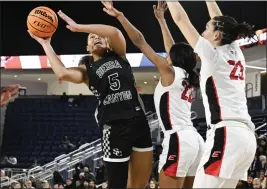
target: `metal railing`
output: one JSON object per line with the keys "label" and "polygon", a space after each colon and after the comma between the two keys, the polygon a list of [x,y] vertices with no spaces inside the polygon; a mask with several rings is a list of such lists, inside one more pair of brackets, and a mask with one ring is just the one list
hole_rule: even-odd
{"label": "metal railing", "polygon": [[259,130],[267,125],[267,123],[265,123],[259,126],[255,129],[255,132]]}
{"label": "metal railing", "polygon": [[[102,158],[103,152],[102,154],[101,138],[91,143],[87,143],[79,147],[78,149],[66,154],[61,155],[57,157],[52,161],[42,166],[38,166],[28,170],[22,170],[26,172],[12,176],[10,179],[2,180],[1,178],[1,187],[8,185],[15,180],[21,180],[25,181],[32,176],[39,180],[46,180],[52,184],[53,174],[54,171],[58,171],[67,177],[72,177],[75,171],[75,167],[77,163],[85,163],[92,167],[93,172],[97,166],[98,160]],[[154,142],[161,142],[160,133],[161,129],[160,128],[156,112],[147,116],[152,134],[152,139],[154,135]],[[255,131],[257,131],[266,126],[265,122],[262,126],[257,127]],[[196,115],[192,116],[192,119],[195,119],[197,115],[194,111],[191,113]]]}
{"label": "metal railing", "polygon": [[[81,146],[76,150],[73,151],[68,154],[63,154],[55,158],[53,161],[46,164],[41,167],[45,170],[54,170],[63,169],[62,167],[67,164],[74,161],[76,162],[76,161],[80,162],[87,158],[86,157],[86,156],[90,156],[90,153],[92,153],[92,150],[97,149],[95,148],[101,146],[101,139],[97,139],[97,140],[91,143],[87,143]],[[29,170],[32,171],[32,170],[33,169]],[[70,165],[72,165],[71,163]]]}
{"label": "metal railing", "polygon": [[[51,182],[53,177],[53,172],[56,171],[63,172],[63,171],[67,172],[68,177],[72,176],[74,171],[75,171],[75,166],[76,164],[81,162],[94,165],[93,159],[97,158],[97,157],[102,155],[101,139],[99,139],[95,141],[94,142],[85,144],[81,146],[76,150],[71,152],[68,154],[64,154],[57,157],[51,162],[48,163],[42,166],[38,166],[28,170],[24,170],[24,173],[17,174],[5,179],[1,179],[0,187],[1,185],[1,187],[9,185],[13,182],[16,181],[26,181],[28,178],[33,177],[36,179],[41,180],[46,180]],[[7,169],[5,170],[9,171],[12,169]],[[90,159],[92,159],[92,162],[90,162]]]}
{"label": "metal railing", "polygon": [[39,174],[39,172],[41,172],[49,170],[53,172],[56,171],[62,171],[67,170],[75,166],[77,163],[82,162],[87,159],[95,155],[95,153],[102,150],[101,145],[101,139],[97,139],[97,140],[91,143],[87,143],[81,146],[76,150],[73,151],[68,154],[64,154],[57,157],[51,162],[48,163],[42,166],[40,166],[33,168],[28,171],[28,176]]}
{"label": "metal railing", "polygon": [[[98,160],[102,158],[103,152],[102,154],[101,138],[91,143],[87,143],[81,146],[77,149],[67,154],[63,154],[57,157],[52,161],[42,166],[38,166],[25,171],[24,173],[16,175],[11,179],[16,180],[21,180],[25,181],[32,176],[39,180],[46,180],[51,183],[53,176],[53,171],[57,171],[61,173],[67,177],[72,177],[74,173],[76,164],[79,163],[85,163],[92,167],[93,172],[97,166]],[[148,121],[152,132],[156,132],[156,141],[159,141],[160,137],[160,130],[158,122],[156,113],[152,113],[147,116]],[[10,185],[10,179],[5,182],[1,182],[1,187],[5,185]]]}
{"label": "metal railing", "polygon": [[[85,144],[81,146],[76,150],[73,151],[68,154],[64,154],[57,157],[51,162],[48,163],[42,166],[35,167],[29,170],[27,174],[27,177],[33,176],[36,178],[48,180],[49,178],[53,176],[53,171],[57,171],[61,173],[67,174],[67,177],[71,177],[73,174],[75,170],[75,165],[78,163],[84,163],[89,164],[93,171],[97,166],[97,161],[102,158],[103,153],[102,152],[101,139],[99,139],[95,141],[94,142]],[[158,136],[160,137],[160,130],[159,125],[157,119],[157,115],[158,114],[154,113],[147,116],[148,121],[151,128],[151,132],[156,130]]]}
{"label": "metal railing", "polygon": [[0,185],[1,189],[2,187],[10,185],[10,178],[8,177],[1,177],[0,180]]}
{"label": "metal railing", "polygon": [[[252,97],[253,97],[253,84],[251,83],[247,83],[245,87],[246,96],[247,98]],[[250,91],[250,96],[249,94]]]}

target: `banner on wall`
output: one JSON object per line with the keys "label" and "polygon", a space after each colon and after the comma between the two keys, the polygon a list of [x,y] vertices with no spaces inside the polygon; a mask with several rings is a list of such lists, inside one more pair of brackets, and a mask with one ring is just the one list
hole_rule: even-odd
{"label": "banner on wall", "polygon": [[247,98],[261,96],[261,73],[259,72],[254,72],[250,73],[247,73],[246,76],[246,96]]}
{"label": "banner on wall", "polygon": [[[51,69],[51,66],[46,56],[1,56],[1,67],[7,69]],[[266,40],[267,28],[264,29],[260,30],[259,30],[255,33],[258,35],[255,35],[254,39],[241,39],[237,40],[237,41],[242,49],[252,47],[250,46],[258,45],[262,45],[266,44]],[[127,58],[129,62],[132,67],[154,67],[154,65],[148,60],[146,56],[145,56],[141,53],[131,53],[126,55]],[[59,57],[63,64],[68,68],[73,67],[77,67],[79,61],[85,54],[81,55],[59,55]],[[164,57],[166,57],[166,53],[157,53],[160,55]]]}
{"label": "banner on wall", "polygon": [[258,30],[255,32],[256,34],[253,38],[249,39],[250,38],[240,39],[236,41],[238,42],[241,49],[244,49],[249,48],[256,45],[262,45],[267,44],[267,28],[263,28],[265,29]]}

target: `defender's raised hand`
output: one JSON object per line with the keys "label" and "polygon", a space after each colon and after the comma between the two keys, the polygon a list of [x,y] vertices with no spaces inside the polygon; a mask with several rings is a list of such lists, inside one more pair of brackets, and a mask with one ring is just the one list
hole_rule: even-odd
{"label": "defender's raised hand", "polygon": [[158,5],[156,6],[157,5],[153,5],[154,12],[155,16],[158,20],[163,19],[164,19],[164,14],[168,8],[167,3],[164,1],[158,1]]}
{"label": "defender's raised hand", "polygon": [[117,17],[123,13],[119,11],[113,7],[113,2],[111,1],[101,1],[104,6],[103,11],[107,13],[109,15],[115,17]]}
{"label": "defender's raised hand", "polygon": [[64,13],[60,10],[59,12],[58,10],[58,14],[68,25],[66,27],[73,32],[77,32],[78,30],[78,25],[74,20],[69,17]]}

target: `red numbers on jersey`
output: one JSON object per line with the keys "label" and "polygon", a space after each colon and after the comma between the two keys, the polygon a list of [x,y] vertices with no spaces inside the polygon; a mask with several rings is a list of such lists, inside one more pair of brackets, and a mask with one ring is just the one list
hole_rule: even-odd
{"label": "red numbers on jersey", "polygon": [[229,64],[234,66],[234,67],[230,74],[230,79],[233,80],[244,80],[244,68],[240,61],[236,62],[232,60],[229,60],[228,62]]}
{"label": "red numbers on jersey", "polygon": [[192,91],[193,87],[189,85],[187,86],[186,87],[181,95],[181,99],[188,101],[188,102],[192,103],[193,99],[193,93],[192,95],[193,89]]}

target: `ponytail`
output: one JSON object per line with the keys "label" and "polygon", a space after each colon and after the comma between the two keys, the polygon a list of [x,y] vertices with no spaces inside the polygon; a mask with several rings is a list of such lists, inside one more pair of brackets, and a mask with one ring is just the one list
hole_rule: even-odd
{"label": "ponytail", "polygon": [[187,86],[190,85],[197,88],[198,86],[199,88],[199,76],[194,71],[194,69],[197,63],[196,55],[190,45],[185,43],[175,43],[171,48],[169,54],[170,54],[170,58],[172,62],[172,65],[176,67],[179,67],[186,71],[188,75],[188,77],[184,78],[184,80],[183,85]]}
{"label": "ponytail", "polygon": [[250,24],[243,22],[244,23],[237,24],[234,29],[234,33],[236,34],[237,38],[244,38],[249,37],[247,38],[252,38],[256,35],[255,34],[254,26],[251,26]]}
{"label": "ponytail", "polygon": [[233,17],[227,16],[217,16],[213,18],[213,21],[214,31],[220,31],[222,35],[221,44],[222,45],[230,44],[236,40],[242,38],[247,38],[245,37],[252,38],[255,36],[255,32],[254,27],[249,24],[244,22],[242,23],[238,23]]}
{"label": "ponytail", "polygon": [[199,88],[199,76],[195,71],[191,70],[189,70],[188,72],[187,70],[188,76],[188,77],[184,79],[186,82],[187,83],[186,86],[190,86],[189,85],[194,87],[195,89],[198,88]]}

